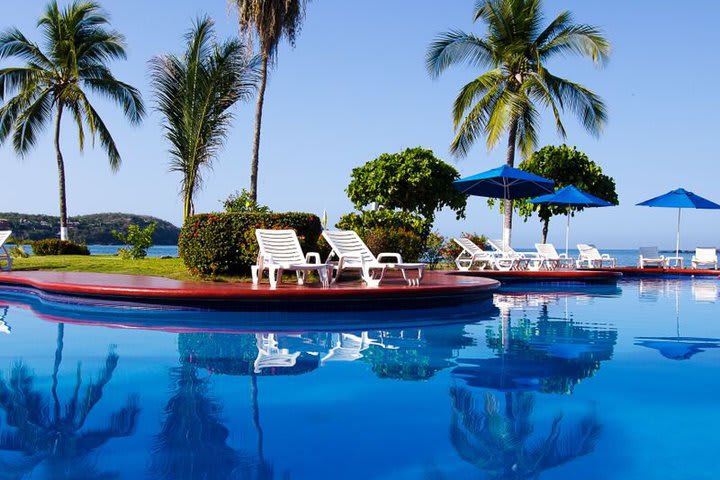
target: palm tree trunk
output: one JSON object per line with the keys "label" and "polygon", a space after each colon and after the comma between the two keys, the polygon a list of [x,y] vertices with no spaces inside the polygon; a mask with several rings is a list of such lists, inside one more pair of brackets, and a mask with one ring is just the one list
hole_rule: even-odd
{"label": "palm tree trunk", "polygon": [[543,220],[542,239],[542,243],[547,243],[547,237],[549,229],[549,218]]}
{"label": "palm tree trunk", "polygon": [[68,240],[67,217],[66,195],[65,188],[65,176],[64,161],[60,146],[60,136],[61,120],[63,112],[63,106],[62,102],[58,102],[58,112],[56,120],[54,141],[55,145],[58,169],[59,192],[60,208],[60,240]]}
{"label": "palm tree trunk", "polygon": [[259,153],[261,132],[262,114],[264,102],[264,98],[267,80],[269,57],[267,52],[263,52],[260,83],[258,93],[255,118],[255,127],[253,147],[253,153],[251,167],[250,190],[250,196],[253,201],[257,201],[257,189],[258,175]]}
{"label": "palm tree trunk", "polygon": [[[503,240],[509,247],[511,240],[512,219],[513,213],[513,201],[510,199],[504,199],[504,206]],[[516,144],[517,124],[517,120],[513,120],[510,127],[509,132],[507,150],[506,162],[508,166],[513,167],[514,165]]]}
{"label": "palm tree trunk", "polygon": [[54,418],[56,422],[61,415],[59,398],[57,393],[59,368],[62,361],[62,354],[64,346],[64,324],[59,322],[58,326],[55,357],[54,362],[52,378],[52,384],[51,391],[54,403]]}
{"label": "palm tree trunk", "polygon": [[258,391],[257,376],[253,371],[251,374],[251,389],[252,411],[252,416],[253,424],[256,430],[257,447],[257,455],[261,463],[264,462],[264,447],[263,432],[260,420],[260,416],[258,396]]}

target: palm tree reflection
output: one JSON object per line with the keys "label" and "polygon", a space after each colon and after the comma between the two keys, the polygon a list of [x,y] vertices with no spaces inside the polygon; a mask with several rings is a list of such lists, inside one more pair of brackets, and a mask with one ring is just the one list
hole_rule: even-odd
{"label": "palm tree reflection", "polygon": [[503,409],[496,395],[485,394],[483,406],[479,407],[468,389],[454,386],[450,392],[452,403],[452,416],[450,430],[451,442],[462,459],[486,473],[488,480],[512,480],[537,479],[542,472],[569,462],[592,452],[601,433],[601,427],[594,415],[587,415],[568,427],[561,413],[554,418],[547,433],[536,436],[532,418],[534,403],[532,394],[519,392],[507,393]]}
{"label": "palm tree reflection", "polygon": [[17,453],[12,461],[2,460],[0,475],[7,478],[22,478],[41,466],[45,477],[56,479],[95,479],[116,477],[115,472],[99,471],[90,455],[111,439],[130,436],[134,431],[140,409],[136,395],[128,396],[125,406],[111,414],[106,426],[102,428],[89,430],[84,428],[91,411],[101,400],[104,389],[110,381],[117,366],[119,357],[112,346],[98,378],[82,389],[81,366],[78,362],[75,384],[71,398],[63,407],[58,394],[58,374],[62,360],[64,331],[64,325],[59,323],[50,397],[34,389],[35,375],[24,363],[18,362],[12,367],[8,381],[0,378],[0,407],[5,413],[9,428],[0,431],[0,450]]}

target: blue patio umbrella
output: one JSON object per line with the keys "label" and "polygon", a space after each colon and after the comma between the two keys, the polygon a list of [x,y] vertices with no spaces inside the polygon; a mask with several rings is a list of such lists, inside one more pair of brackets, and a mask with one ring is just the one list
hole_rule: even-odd
{"label": "blue patio umbrella", "polygon": [[[454,182],[455,188],[463,194],[508,200],[532,197],[552,192],[554,187],[553,181],[531,173],[505,165],[467,177]],[[510,245],[510,230],[503,228],[503,241],[506,245]]]}
{"label": "blue patio umbrella", "polygon": [[639,206],[657,207],[666,208],[678,208],[676,241],[676,257],[679,257],[680,232],[681,210],[685,208],[702,209],[720,209],[720,205],[686,190],[682,188],[678,188],[665,194],[642,202],[637,204]]}
{"label": "blue patio umbrella", "polygon": [[[590,208],[591,207],[602,207],[613,206],[612,203],[583,191],[571,185],[558,190],[553,193],[541,196],[531,200],[530,203],[557,206]],[[565,249],[565,254],[568,255],[569,246],[570,214],[568,212],[567,217]]]}

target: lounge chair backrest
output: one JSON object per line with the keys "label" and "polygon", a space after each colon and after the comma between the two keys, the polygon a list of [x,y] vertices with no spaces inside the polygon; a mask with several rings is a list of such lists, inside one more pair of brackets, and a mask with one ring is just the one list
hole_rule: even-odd
{"label": "lounge chair backrest", "polygon": [[553,244],[541,243],[536,243],[535,247],[539,255],[548,259],[553,260],[559,260],[560,257]]}
{"label": "lounge chair backrest", "polygon": [[639,250],[639,255],[644,258],[649,259],[656,259],[660,258],[659,251],[658,247],[640,247]]}
{"label": "lounge chair backrest", "polygon": [[321,233],[337,256],[346,255],[360,255],[365,262],[377,262],[376,256],[371,252],[367,246],[355,231],[349,230],[325,230]]}
{"label": "lounge chair backrest", "polygon": [[602,256],[596,247],[592,245],[584,244],[578,244],[577,247],[579,251],[581,256],[587,259],[592,260],[601,260]]}
{"label": "lounge chair backrest", "polygon": [[255,229],[256,236],[259,246],[260,254],[267,258],[269,256],[272,262],[277,263],[304,263],[305,259],[295,230],[279,230]]}
{"label": "lounge chair backrest", "polygon": [[695,257],[702,261],[710,261],[714,262],[717,258],[716,248],[696,248]]}
{"label": "lounge chair backrest", "polygon": [[502,240],[492,239],[488,239],[487,241],[490,246],[497,251],[506,254],[510,254],[517,253],[509,245],[505,244]]}
{"label": "lounge chair backrest", "polygon": [[459,238],[453,238],[454,241],[471,255],[481,254],[485,251],[471,240],[465,237],[461,237]]}
{"label": "lounge chair backrest", "polygon": [[12,234],[12,230],[2,230],[4,231],[0,231],[0,246],[4,245],[4,244]]}

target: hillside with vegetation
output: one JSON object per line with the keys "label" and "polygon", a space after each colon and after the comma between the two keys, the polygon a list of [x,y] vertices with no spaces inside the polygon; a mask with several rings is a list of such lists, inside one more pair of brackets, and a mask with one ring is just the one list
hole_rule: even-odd
{"label": "hillside with vegetation", "polygon": [[[166,221],[151,216],[122,213],[99,213],[72,217],[68,218],[69,236],[74,242],[90,244],[117,244],[118,240],[112,236],[112,230],[126,231],[128,226],[132,224],[144,227],[153,222],[158,224],[153,236],[154,245],[177,245],[179,233],[178,227]],[[14,237],[18,240],[37,240],[57,237],[60,223],[59,216],[39,215],[9,212],[2,212],[0,218],[10,223]]]}

